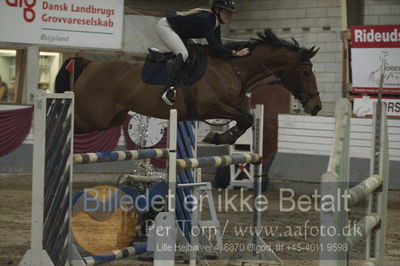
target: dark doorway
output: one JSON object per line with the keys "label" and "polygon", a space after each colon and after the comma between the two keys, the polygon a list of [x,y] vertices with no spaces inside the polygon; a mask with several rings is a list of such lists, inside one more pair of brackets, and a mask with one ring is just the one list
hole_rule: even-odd
{"label": "dark doorway", "polygon": [[272,157],[277,151],[278,133],[278,114],[290,112],[290,95],[288,91],[284,88],[280,86],[266,86],[258,89],[252,93],[251,102],[252,105],[257,104],[264,104],[264,132],[263,130],[264,137],[263,150],[264,158],[264,162],[268,163]]}

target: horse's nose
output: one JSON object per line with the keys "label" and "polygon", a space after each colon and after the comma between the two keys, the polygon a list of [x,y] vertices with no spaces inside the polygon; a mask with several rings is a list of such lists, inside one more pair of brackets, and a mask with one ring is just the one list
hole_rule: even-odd
{"label": "horse's nose", "polygon": [[322,106],[318,104],[319,105],[314,106],[314,107],[311,112],[312,117],[313,116],[316,116],[318,113],[322,108]]}

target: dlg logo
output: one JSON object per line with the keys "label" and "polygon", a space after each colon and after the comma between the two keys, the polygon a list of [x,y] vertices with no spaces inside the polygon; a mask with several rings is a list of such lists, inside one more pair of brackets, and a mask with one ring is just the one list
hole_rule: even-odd
{"label": "dlg logo", "polygon": [[5,0],[8,6],[15,7],[23,8],[23,17],[26,22],[30,22],[34,21],[35,17],[35,12],[33,9],[36,4],[36,0]]}

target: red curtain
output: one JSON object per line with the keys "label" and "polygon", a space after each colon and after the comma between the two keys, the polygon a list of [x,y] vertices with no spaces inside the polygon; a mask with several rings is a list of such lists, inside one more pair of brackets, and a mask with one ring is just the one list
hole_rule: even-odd
{"label": "red curtain", "polygon": [[[0,111],[0,157],[12,151],[21,145],[26,138],[30,131],[32,123],[33,107],[21,109]],[[74,134],[74,153],[99,152],[106,152],[113,151],[117,145],[121,134],[121,127],[117,126],[108,130],[82,134]],[[123,125],[123,130],[127,145],[126,148],[129,150],[134,150],[138,148],[136,146],[131,140],[128,134],[128,126],[131,116],[127,116]],[[152,159],[151,163],[155,166],[161,168],[166,168],[166,159]],[[165,148],[167,141],[165,133],[161,141],[157,145],[151,148]]]}
{"label": "red curtain", "polygon": [[78,134],[74,134],[74,153],[98,152],[106,152],[113,151],[116,146],[121,135],[121,127],[117,126],[108,130],[102,131],[97,131],[90,133]]}
{"label": "red curtain", "polygon": [[0,111],[0,157],[12,151],[21,145],[26,138],[29,133],[31,128],[33,111],[33,107],[27,107],[29,108],[10,110],[6,110]]}

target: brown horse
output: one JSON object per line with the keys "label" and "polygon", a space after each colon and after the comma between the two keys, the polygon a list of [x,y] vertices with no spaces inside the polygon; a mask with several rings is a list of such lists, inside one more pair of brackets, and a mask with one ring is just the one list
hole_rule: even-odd
{"label": "brown horse", "polygon": [[[87,132],[106,129],[121,124],[129,110],[145,115],[168,120],[170,108],[178,109],[178,120],[202,120],[219,118],[235,120],[237,124],[222,134],[210,133],[203,141],[214,144],[232,144],[253,124],[253,116],[243,107],[246,98],[246,94],[255,88],[255,84],[270,77],[270,81],[262,85],[274,84],[278,83],[287,89],[303,104],[305,112],[316,116],[322,107],[310,60],[319,50],[301,48],[295,40],[287,41],[279,39],[271,30],[267,29],[262,33],[258,33],[258,39],[252,39],[244,44],[251,49],[251,55],[239,58],[221,57],[208,52],[208,65],[204,75],[198,82],[189,88],[193,101],[196,115],[192,115],[184,99],[182,89],[178,88],[176,102],[172,107],[167,105],[161,100],[160,95],[163,86],[145,84],[141,77],[141,65],[137,64],[132,66],[125,62],[87,62],[81,60],[82,70],[79,76],[75,74],[76,81],[73,90],[75,94],[75,128],[77,132]],[[63,85],[58,81],[55,88]]]}

